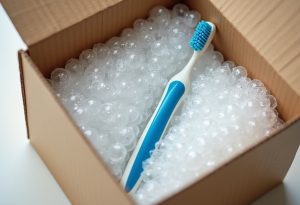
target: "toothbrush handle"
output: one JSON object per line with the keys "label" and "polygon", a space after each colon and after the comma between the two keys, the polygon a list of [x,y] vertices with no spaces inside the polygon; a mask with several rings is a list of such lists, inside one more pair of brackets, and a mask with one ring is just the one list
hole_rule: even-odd
{"label": "toothbrush handle", "polygon": [[141,180],[141,175],[143,171],[143,162],[150,157],[150,151],[154,150],[156,142],[159,142],[169,122],[172,115],[175,111],[179,104],[180,100],[184,94],[185,90],[185,85],[181,82],[176,80],[171,82],[166,89],[162,98],[159,104],[147,125],[146,129],[139,140],[135,149],[128,163],[123,176],[122,182],[128,192],[133,191],[131,190],[136,189]]}

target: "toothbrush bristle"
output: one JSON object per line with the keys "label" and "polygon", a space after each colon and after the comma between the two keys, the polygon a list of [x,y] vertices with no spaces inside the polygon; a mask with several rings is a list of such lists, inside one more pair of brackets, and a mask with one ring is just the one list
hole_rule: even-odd
{"label": "toothbrush bristle", "polygon": [[203,49],[205,45],[206,44],[212,30],[212,28],[210,24],[203,20],[200,22],[199,22],[196,28],[193,36],[190,41],[190,45],[195,51],[199,51]]}

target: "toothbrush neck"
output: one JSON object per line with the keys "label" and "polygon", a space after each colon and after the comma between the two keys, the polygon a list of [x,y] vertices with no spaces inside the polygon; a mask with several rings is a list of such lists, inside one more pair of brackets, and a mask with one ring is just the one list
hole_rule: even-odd
{"label": "toothbrush neck", "polygon": [[185,67],[170,80],[171,81],[178,80],[184,83],[187,90],[189,87],[190,81],[190,77],[192,69],[197,61],[198,61],[200,56],[202,55],[203,51],[198,52],[194,51],[193,55]]}
{"label": "toothbrush neck", "polygon": [[203,52],[204,51],[201,51],[197,52],[199,51],[194,51],[193,55],[192,56],[187,64],[183,70],[185,70],[187,72],[191,73],[192,69],[201,56],[202,56]]}

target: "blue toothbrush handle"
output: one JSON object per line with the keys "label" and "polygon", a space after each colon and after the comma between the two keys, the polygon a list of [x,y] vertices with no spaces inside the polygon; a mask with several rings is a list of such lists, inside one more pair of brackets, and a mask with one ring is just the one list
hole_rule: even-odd
{"label": "blue toothbrush handle", "polygon": [[175,111],[185,91],[185,87],[183,83],[179,81],[172,81],[169,85],[163,96],[162,100],[158,106],[152,117],[148,123],[147,127],[139,141],[135,150],[126,168],[125,172],[128,172],[127,177],[123,183],[125,186],[126,191],[130,192],[136,185],[136,184],[140,182],[140,178],[143,171],[143,162],[150,157],[150,151],[155,149],[155,144],[160,141],[169,122],[172,115]]}

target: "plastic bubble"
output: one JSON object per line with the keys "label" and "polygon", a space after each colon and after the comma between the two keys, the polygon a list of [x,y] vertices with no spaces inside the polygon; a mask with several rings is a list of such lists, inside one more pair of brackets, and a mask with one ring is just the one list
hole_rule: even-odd
{"label": "plastic bubble", "polygon": [[78,59],[71,58],[73,59],[68,60],[66,64],[65,69],[67,70],[74,75],[79,76],[77,75],[82,75],[82,74],[84,71],[84,69],[80,63]]}
{"label": "plastic bubble", "polygon": [[274,109],[277,107],[277,101],[275,97],[271,95],[268,95],[268,97],[270,101],[270,106],[273,110]]}
{"label": "plastic bubble", "polygon": [[135,31],[136,30],[140,30],[146,27],[148,23],[146,20],[142,19],[137,19],[136,21],[135,19],[134,26]]}
{"label": "plastic bubble", "polygon": [[153,18],[156,18],[168,16],[170,17],[170,11],[164,7],[162,6],[157,6],[153,8],[152,8],[150,12],[150,16]]}
{"label": "plastic bubble", "polygon": [[176,17],[176,16],[183,17],[185,16],[188,11],[189,10],[187,6],[183,4],[177,4],[173,7],[172,11],[172,15]]}
{"label": "plastic bubble", "polygon": [[53,86],[58,87],[64,87],[68,85],[70,78],[70,72],[68,70],[61,68],[56,68],[56,69],[52,71],[51,75],[51,79]]}
{"label": "plastic bubble", "polygon": [[113,145],[109,147],[107,152],[109,153],[110,158],[113,162],[117,162],[121,161],[126,158],[127,152],[125,148],[120,144],[116,143],[118,144],[113,144]]}
{"label": "plastic bubble", "polygon": [[134,32],[132,28],[127,28],[123,30],[121,36],[125,38],[129,38],[133,36]]}
{"label": "plastic bubble", "polygon": [[195,27],[198,23],[199,22],[201,17],[199,13],[200,12],[194,11],[188,11],[185,15],[185,17],[184,17],[186,20],[187,25],[191,27]]}
{"label": "plastic bubble", "polygon": [[236,76],[238,78],[247,77],[247,72],[245,68],[241,66],[236,66],[238,67],[233,68],[233,72],[234,76]]}
{"label": "plastic bubble", "polygon": [[99,44],[95,44],[93,47],[93,50],[96,54],[98,58],[103,58],[107,56],[109,49],[106,45],[102,43],[97,43]]}
{"label": "plastic bubble", "polygon": [[110,47],[115,46],[120,46],[120,38],[118,37],[114,37],[110,38],[106,43],[106,46]]}
{"label": "plastic bubble", "polygon": [[92,49],[86,49],[88,50],[84,50],[80,55],[79,58],[80,60],[84,60],[90,63],[91,62],[95,59],[95,51],[94,53]]}

